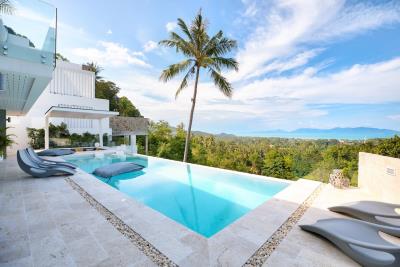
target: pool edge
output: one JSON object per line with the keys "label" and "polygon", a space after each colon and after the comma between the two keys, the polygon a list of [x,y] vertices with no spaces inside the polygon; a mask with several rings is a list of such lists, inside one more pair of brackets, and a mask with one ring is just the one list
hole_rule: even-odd
{"label": "pool edge", "polygon": [[[189,262],[196,263],[196,259],[208,259],[209,263],[214,263],[223,259],[229,261],[245,263],[292,214],[321,183],[302,179],[291,183],[284,189],[261,205],[238,219],[211,237],[206,238],[128,196],[93,177],[92,175],[81,170],[70,178],[91,195],[97,201],[134,230],[169,258],[179,265],[190,265]],[[272,217],[265,214],[274,214]]]}

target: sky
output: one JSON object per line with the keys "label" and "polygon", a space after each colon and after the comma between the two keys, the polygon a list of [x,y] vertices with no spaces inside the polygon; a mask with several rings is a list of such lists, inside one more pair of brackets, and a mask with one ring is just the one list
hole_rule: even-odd
{"label": "sky", "polygon": [[400,130],[400,1],[288,0],[219,0],[190,1],[178,0],[105,1],[47,0],[58,8],[58,33],[57,50],[74,63],[96,62],[104,68],[102,75],[105,79],[114,81],[121,89],[120,96],[125,95],[137,106],[143,115],[155,121],[164,119],[174,126],[181,122],[187,124],[193,90],[192,82],[176,100],[175,93],[182,75],[167,83],[160,82],[158,78],[164,68],[183,59],[174,50],[157,46],[159,41],[168,37],[170,31],[180,32],[176,24],[177,18],[181,18],[189,24],[200,8],[208,21],[210,36],[221,29],[227,37],[237,40],[239,48],[227,55],[237,59],[239,63],[239,72],[226,71],[222,73],[233,83],[234,91],[231,99],[227,98],[211,83],[206,72],[201,72],[198,97],[194,118],[193,129],[215,133],[221,132],[239,134],[250,132],[275,129],[292,130],[299,128],[372,127]]}

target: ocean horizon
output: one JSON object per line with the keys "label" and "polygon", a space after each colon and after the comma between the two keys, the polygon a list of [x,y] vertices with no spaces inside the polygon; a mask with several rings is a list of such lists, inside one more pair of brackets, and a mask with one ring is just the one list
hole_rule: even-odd
{"label": "ocean horizon", "polygon": [[356,128],[343,128],[321,129],[315,129],[307,128],[299,129],[292,131],[277,130],[265,131],[259,131],[250,133],[246,133],[240,134],[242,136],[280,138],[312,139],[327,139],[350,140],[363,140],[381,138],[390,138],[396,135],[400,135],[400,131],[386,129],[382,129],[362,127]]}

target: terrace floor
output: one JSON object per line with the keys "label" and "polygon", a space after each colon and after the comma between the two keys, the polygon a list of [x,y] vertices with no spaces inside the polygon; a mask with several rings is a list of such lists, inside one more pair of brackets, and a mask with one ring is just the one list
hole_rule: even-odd
{"label": "terrace floor", "polygon": [[0,266],[155,266],[155,264],[108,222],[74,190],[67,183],[63,177],[55,177],[44,179],[31,178],[21,171],[17,165],[15,158],[11,158],[0,163]]}
{"label": "terrace floor", "polygon": [[[138,204],[121,197],[118,190],[110,191],[97,179],[88,179],[87,174],[79,173],[68,180],[63,177],[55,177],[43,179],[31,178],[20,170],[15,159],[12,157],[0,163],[0,266],[154,266],[163,264],[173,266],[243,266],[254,254],[286,220],[288,216],[296,211],[301,203],[291,203],[289,199],[295,199],[298,194],[292,190],[270,201],[273,205],[269,204],[255,210],[252,215],[240,220],[214,239],[205,240],[161,217],[158,224],[159,230],[154,233],[154,227],[145,221],[146,216],[155,216],[144,207],[139,207],[143,213],[138,217],[126,207]],[[274,251],[266,258],[256,264],[266,266],[359,266],[325,240],[305,232],[295,225]],[[312,223],[317,219],[340,216],[328,211],[327,207],[344,202],[371,198],[359,189],[338,190],[326,184],[311,204],[298,223]],[[83,189],[100,202],[101,206],[112,213],[107,215],[94,205],[77,188]],[[254,214],[264,213],[274,214],[255,221]],[[300,184],[305,192],[310,187],[306,181]],[[170,234],[168,227],[174,227],[180,231]],[[120,218],[125,224],[121,226],[112,216]],[[311,191],[297,199],[303,200],[313,192]],[[264,230],[258,233],[252,229]],[[146,235],[151,228],[152,234]],[[178,234],[180,239],[175,239]],[[131,233],[132,229],[137,232]]]}

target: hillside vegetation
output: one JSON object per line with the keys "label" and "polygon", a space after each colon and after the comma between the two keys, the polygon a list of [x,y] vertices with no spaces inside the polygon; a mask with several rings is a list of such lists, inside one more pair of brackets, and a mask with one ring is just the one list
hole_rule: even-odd
{"label": "hillside vegetation", "polygon": [[[221,168],[293,180],[303,178],[318,180],[326,182],[332,169],[343,169],[345,175],[350,178],[353,185],[357,184],[358,152],[368,152],[400,158],[400,137],[396,136],[388,139],[373,139],[366,141],[357,141],[341,142],[337,140],[311,140],[276,138],[264,138],[238,137],[227,135],[221,137],[207,134],[193,135],[189,156],[189,162]],[[174,130],[166,121],[151,122],[149,138],[149,154],[155,156],[181,161],[184,149],[186,133],[182,124]],[[139,152],[143,152],[143,139],[139,139]]]}

